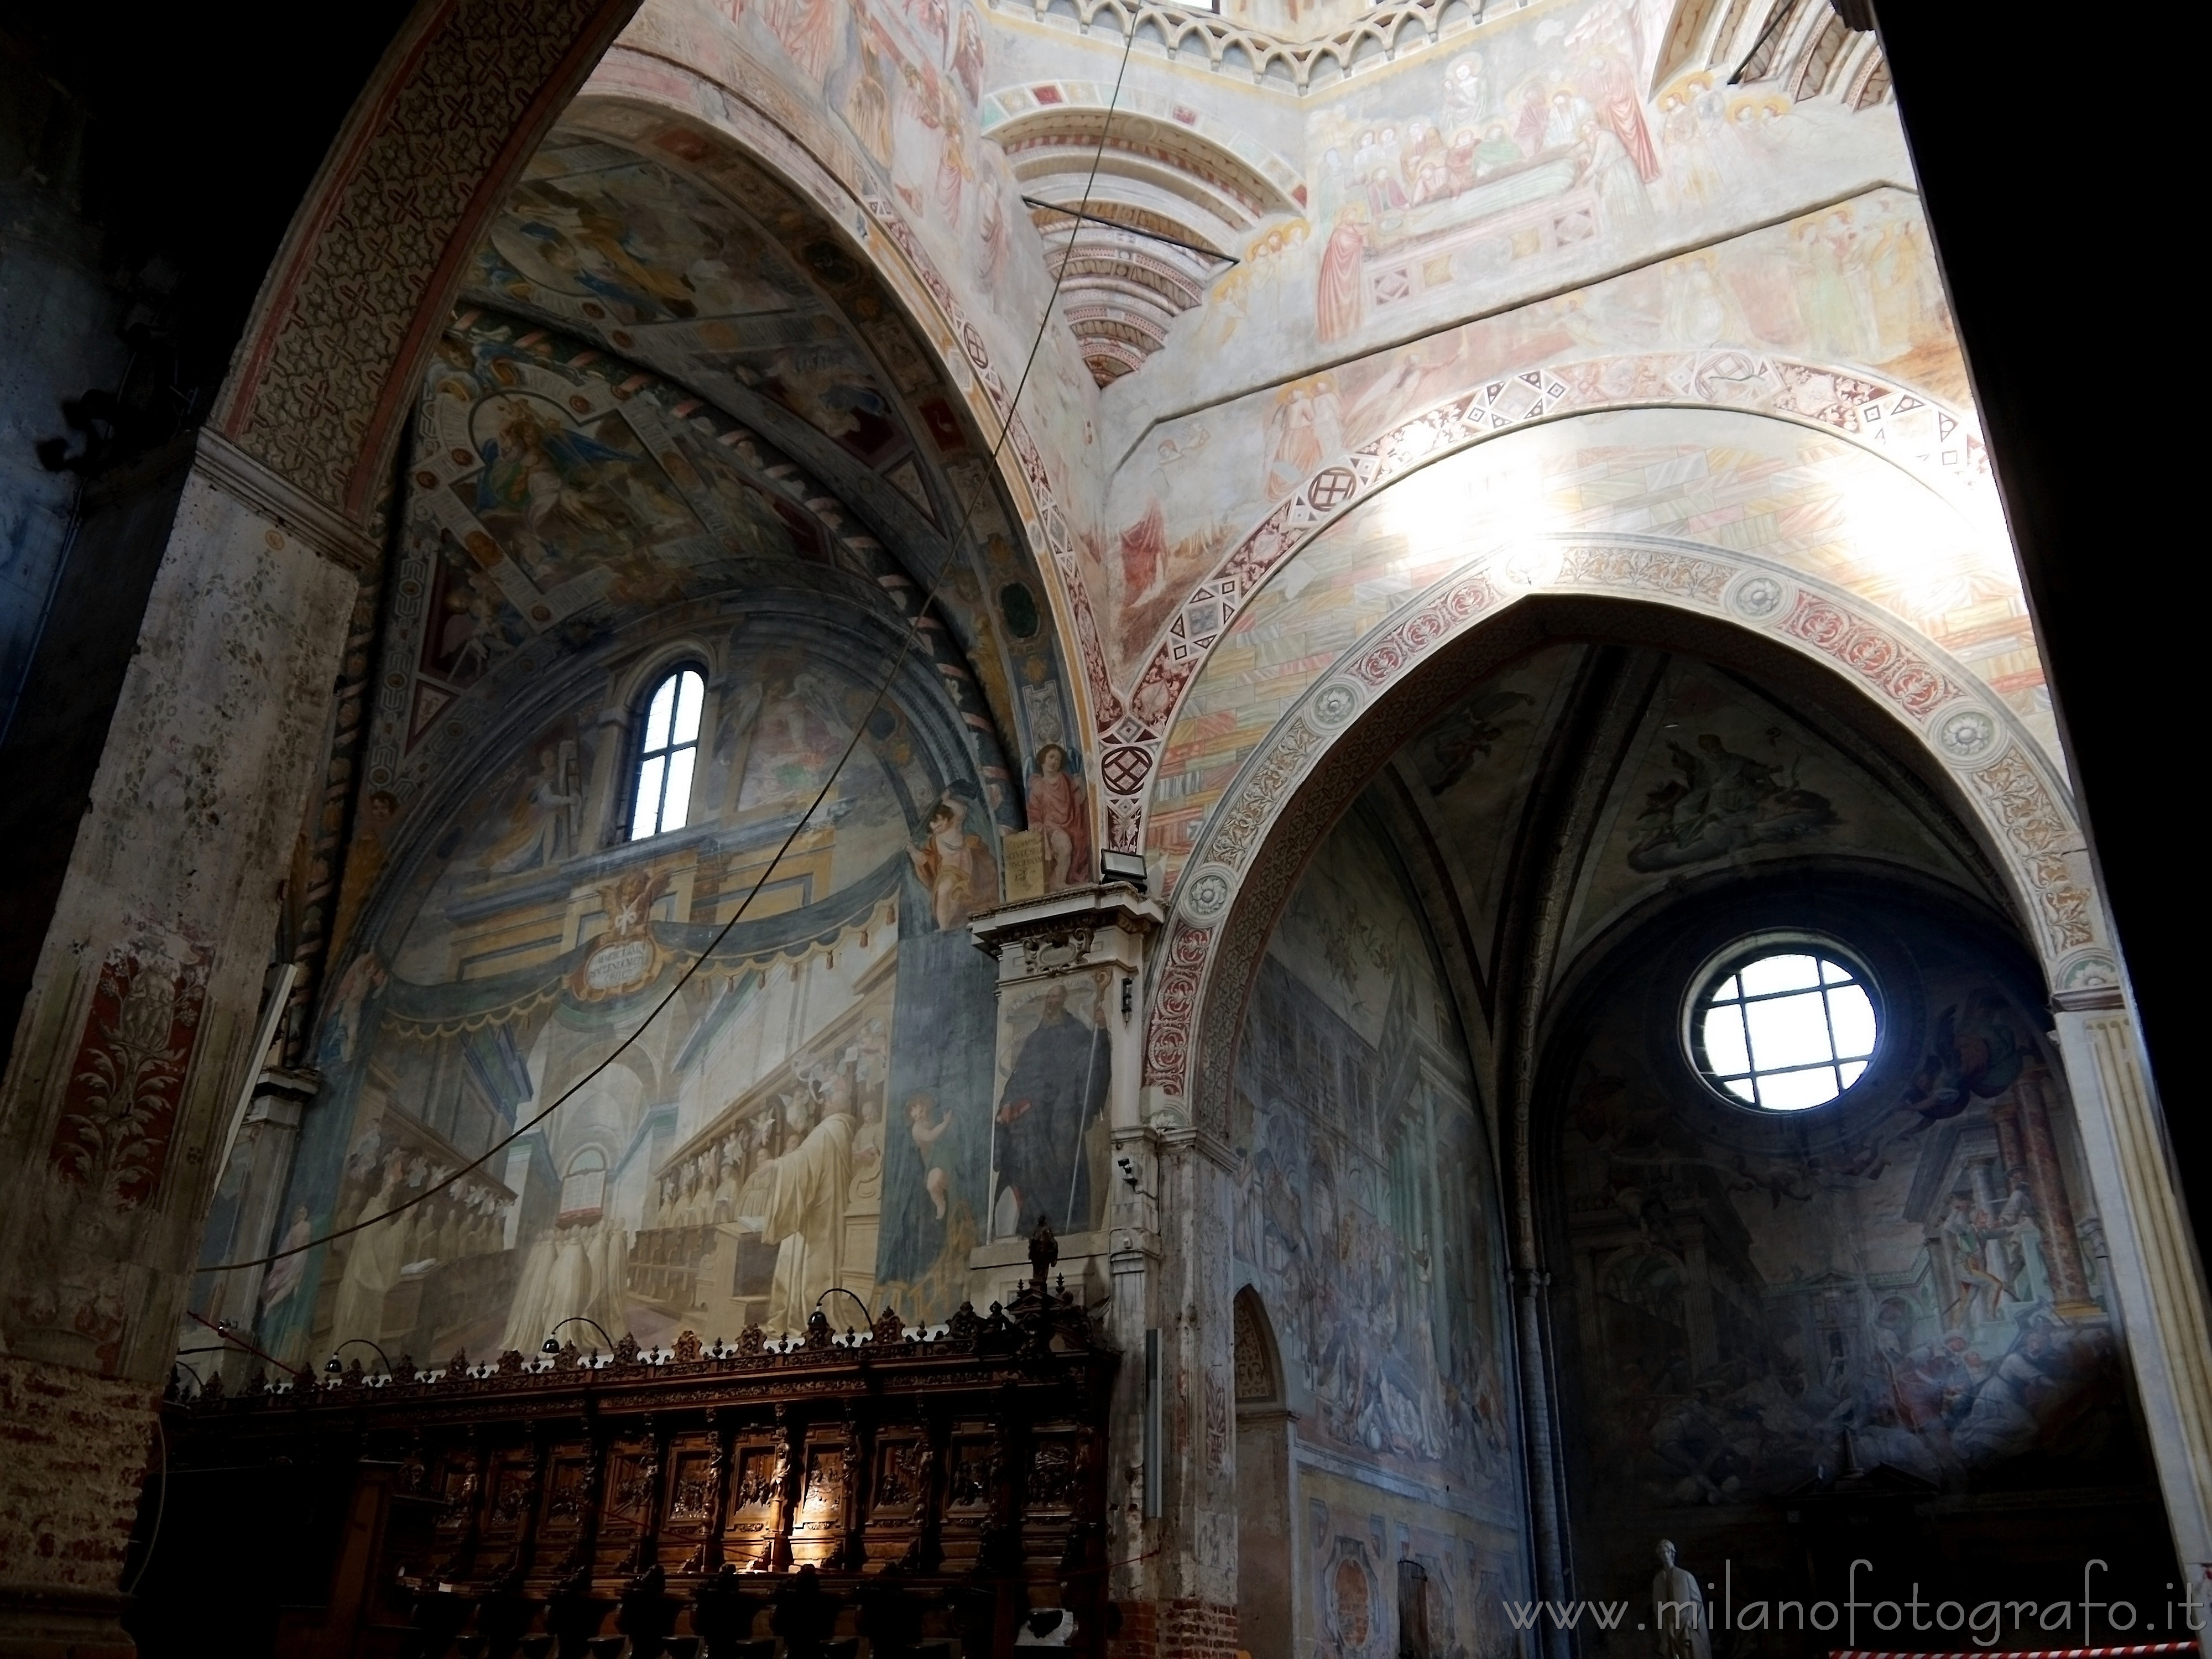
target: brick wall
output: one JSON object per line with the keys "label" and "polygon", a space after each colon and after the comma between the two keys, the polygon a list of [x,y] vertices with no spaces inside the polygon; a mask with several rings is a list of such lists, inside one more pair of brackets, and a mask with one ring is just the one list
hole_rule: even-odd
{"label": "brick wall", "polygon": [[1108,1659],[1233,1659],[1238,1650],[1237,1612],[1234,1607],[1212,1604],[1191,1597],[1162,1601],[1129,1601],[1120,1604],[1121,1626],[1108,1644]]}
{"label": "brick wall", "polygon": [[149,1460],[157,1395],[150,1389],[63,1367],[0,1355],[0,1593],[26,1589],[100,1593],[115,1590]]}

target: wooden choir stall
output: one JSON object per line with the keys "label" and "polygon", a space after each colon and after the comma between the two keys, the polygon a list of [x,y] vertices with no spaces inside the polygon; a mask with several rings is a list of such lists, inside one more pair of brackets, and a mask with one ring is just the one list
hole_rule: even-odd
{"label": "wooden choir stall", "polygon": [[1048,1243],[1013,1305],[980,1316],[966,1304],[933,1336],[910,1334],[888,1308],[868,1331],[838,1337],[818,1310],[804,1336],[781,1346],[750,1329],[735,1349],[706,1349],[688,1332],[659,1361],[624,1337],[610,1360],[562,1350],[422,1372],[401,1359],[382,1377],[355,1363],[337,1377],[272,1388],[258,1374],[227,1396],[218,1383],[165,1408],[166,1468],[140,1521],[141,1573],[130,1624],[147,1659],[218,1652],[296,1659],[1004,1659],[1018,1643],[1102,1655],[1106,1631],[1105,1420],[1115,1364],[1073,1294],[1048,1285]]}

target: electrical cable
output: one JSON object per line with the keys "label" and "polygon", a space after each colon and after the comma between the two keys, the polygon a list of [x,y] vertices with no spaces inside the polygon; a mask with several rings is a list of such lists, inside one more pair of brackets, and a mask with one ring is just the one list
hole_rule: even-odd
{"label": "electrical cable", "polygon": [[[266,1266],[314,1249],[395,1218],[420,1205],[485,1164],[562,1107],[605,1073],[664,1012],[738,922],[833,788],[909,657],[926,618],[955,562],[973,515],[975,495],[971,494],[946,547],[946,555],[917,610],[888,672],[865,712],[854,721],[852,737],[827,779],[732,915],[636,1027],[556,1100],[471,1160],[392,1208],[300,1243],[259,1256],[199,1269],[208,1273],[231,1273]],[[1018,404],[1051,324],[1068,262],[1061,260],[1024,368],[1001,418],[1000,435],[989,452],[988,460],[995,465],[1009,441]],[[1124,48],[1081,201],[1088,208],[1118,102],[1134,36],[1126,36]]]}

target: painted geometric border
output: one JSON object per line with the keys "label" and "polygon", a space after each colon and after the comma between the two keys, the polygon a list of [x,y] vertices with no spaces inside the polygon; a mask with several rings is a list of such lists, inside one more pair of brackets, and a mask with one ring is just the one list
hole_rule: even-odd
{"label": "painted geometric border", "polygon": [[1342,803],[1305,787],[1324,766],[1353,762],[1363,777],[1407,735],[1403,719],[1371,720],[1376,703],[1453,642],[1479,634],[1504,659],[1541,637],[1524,601],[1539,597],[1626,599],[1679,611],[1764,637],[1843,678],[1905,729],[1950,776],[1996,850],[2055,989],[2116,982],[2116,967],[2069,797],[2015,719],[1940,648],[1850,592],[1762,559],[1659,538],[1534,538],[1475,559],[1410,599],[1336,659],[1255,749],[1206,823],[1178,887],[1149,1010],[1144,1084],[1155,1102],[1218,1131],[1225,1125],[1225,1085],[1226,1001],[1246,975],[1223,970],[1232,936],[1255,933],[1248,906],[1273,915],[1280,874],[1250,886],[1262,854],[1279,836],[1317,839]]}
{"label": "painted geometric border", "polygon": [[1233,548],[1175,615],[1113,719],[1101,717],[1099,733],[1109,847],[1134,853],[1144,847],[1149,787],[1182,699],[1237,616],[1273,572],[1344,515],[1407,475],[1504,431],[1566,416],[1659,407],[1724,409],[1771,416],[1845,438],[1900,466],[1963,511],[1979,512],[1988,475],[1987,456],[1969,418],[1917,392],[1863,374],[1770,355],[1727,349],[1570,359],[1505,374],[1435,406],[1316,471]]}

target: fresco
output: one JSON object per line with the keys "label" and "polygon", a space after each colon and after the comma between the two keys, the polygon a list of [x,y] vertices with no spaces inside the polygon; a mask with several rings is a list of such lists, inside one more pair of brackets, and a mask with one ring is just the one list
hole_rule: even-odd
{"label": "fresco", "polygon": [[1416,1501],[1316,1469],[1302,1470],[1298,1485],[1307,1559],[1298,1588],[1310,1638],[1298,1650],[1334,1659],[1391,1659],[1406,1637],[1435,1659],[1510,1659],[1528,1650],[1527,1636],[1514,1631],[1504,1607],[1526,1596],[1526,1579],[1518,1552],[1472,1534],[1481,1528],[1445,1520]]}
{"label": "fresco", "polygon": [[1842,1481],[1928,1500],[2005,1491],[2008,1502],[2144,1479],[2063,1073],[2039,1033],[2045,1021],[1962,932],[1877,897],[1835,914],[1847,942],[1868,951],[1883,998],[1884,1043],[1861,1086],[1788,1122],[1718,1103],[1671,1053],[1671,994],[1696,949],[1639,946],[1635,984],[1610,997],[1560,1071],[1559,1175],[1564,1253],[1571,1263],[1571,1304],[1555,1301],[1576,1344],[1571,1408],[1589,1435],[1579,1506],[1591,1583],[1640,1583],[1654,1528],[1702,1539],[1698,1559],[1734,1558],[1741,1597],[1748,1565],[1771,1575],[1802,1566],[1772,1536],[1773,1501],[1809,1502]]}
{"label": "fresco", "polygon": [[[292,1359],[357,1335],[420,1357],[532,1350],[564,1319],[651,1341],[797,1328],[832,1290],[937,1319],[963,1299],[969,1252],[990,1234],[1000,1091],[994,970],[967,936],[969,917],[1002,901],[1002,835],[1032,823],[1048,886],[1091,878],[1084,770],[1041,657],[1017,702],[1031,730],[1051,733],[1018,773],[957,629],[926,627],[885,687],[915,590],[904,564],[769,438],[633,365],[528,320],[472,304],[440,343],[416,422],[391,632],[313,1063],[323,1076],[277,1232],[298,1243],[422,1195],[572,1088],[558,1113],[422,1205],[282,1266],[261,1286],[262,1330]],[[641,651],[701,672],[706,698],[682,828],[629,841]],[[775,300],[728,283],[726,238],[681,287],[701,304]],[[577,306],[675,307],[672,290],[599,283]],[[1030,589],[998,599],[1012,637],[1045,648]],[[1023,1090],[1042,1099],[1062,1055],[1034,1040]],[[605,1060],[689,968],[694,975],[636,1043]],[[581,207],[574,197],[562,235],[621,242]]]}
{"label": "fresco", "polygon": [[[479,252],[473,285],[489,296],[594,330],[645,363],[675,371],[695,385],[728,381],[765,396],[875,469],[889,471],[913,452],[913,441],[889,392],[842,323],[777,240],[717,198],[659,164],[587,139],[558,137],[540,152]],[[927,495],[915,488],[916,504],[929,510]]]}
{"label": "fresco", "polygon": [[[629,745],[621,722],[600,721],[592,677],[458,800],[392,865],[333,998],[318,1056],[325,1079],[287,1210],[317,1231],[376,1214],[440,1180],[569,1088],[580,1090],[556,1115],[428,1206],[347,1238],[264,1289],[264,1325],[295,1355],[357,1334],[409,1352],[529,1351],[571,1316],[653,1342],[687,1327],[733,1339],[744,1328],[795,1329],[834,1287],[927,1319],[951,1312],[987,1213],[993,1112],[993,969],[966,936],[969,914],[999,902],[998,830],[959,721],[928,676],[908,676],[882,703],[837,643],[844,627],[830,601],[787,599],[779,613],[723,623],[703,667],[709,686],[686,825],[635,842],[623,839]],[[697,971],[672,1006],[611,1066],[604,1058],[690,965]],[[768,881],[726,937],[720,933],[763,875]],[[853,761],[834,770],[863,720]]]}
{"label": "fresco", "polygon": [[1567,922],[1571,939],[1590,938],[1674,872],[1753,868],[1762,862],[1828,853],[1875,859],[1971,888],[1977,880],[1954,844],[1899,807],[1894,796],[1822,729],[1820,713],[1692,659],[1670,658],[1653,684],[1628,762],[1606,804],[1599,855],[1590,861]]}
{"label": "fresco", "polygon": [[[771,157],[797,176],[825,167],[890,235],[939,302],[951,301],[957,338],[938,345],[986,367],[1008,386],[1025,378],[1021,415],[1038,464],[1079,523],[1093,520],[1095,388],[1071,333],[1053,328],[1025,375],[1038,322],[1051,303],[1052,287],[1006,157],[981,134],[979,108],[1007,43],[985,8],[968,0],[684,0],[646,9],[625,35],[625,44],[700,68],[719,84],[709,102],[738,90],[750,108],[727,123],[750,139],[764,125],[789,152]],[[625,65],[605,90],[629,101],[643,90],[696,118],[701,100],[694,89],[671,94],[656,69]],[[713,168],[691,131],[676,131],[656,141]]]}
{"label": "fresco", "polygon": [[2056,751],[2055,719],[2009,552],[1934,492],[1856,447],[1812,429],[1734,410],[1653,410],[1599,413],[1507,434],[1423,470],[1347,514],[1304,549],[1243,606],[1185,696],[1163,754],[1149,835],[1173,873],[1218,793],[1287,706],[1336,658],[1398,605],[1485,550],[1530,537],[1623,532],[1753,553],[1865,594],[1951,652]]}
{"label": "fresco", "polygon": [[[1159,424],[1115,473],[1109,499],[1110,543],[1133,535],[1155,512],[1187,539],[1205,526],[1209,541],[1232,542],[1322,467],[1468,388],[1539,368],[1585,362],[1596,380],[1577,392],[1595,401],[1680,401],[1681,388],[1624,377],[1632,359],[1651,377],[1653,355],[1774,352],[1819,365],[1863,366],[1963,408],[1971,399],[1919,206],[1906,192],[1879,188],[1813,214],[1477,320],[1452,324],[1317,373],[1271,377],[1266,388]],[[1164,613],[1124,611],[1120,635],[1126,672],[1157,637]],[[1179,564],[1188,586],[1212,568],[1194,545]],[[1236,307],[1207,307],[1205,328],[1232,327]],[[1749,356],[1715,373],[1756,379]],[[1723,386],[1709,402],[1735,401]],[[1180,464],[1202,447],[1200,465]]]}
{"label": "fresco", "polygon": [[1109,1191],[1109,1126],[1105,1105],[1112,1077],[1108,1021],[1110,974],[1072,974],[1007,994],[1001,1006],[997,1110],[994,1115],[994,1237],[1026,1237],[1043,1216],[1058,1232],[1089,1231],[1102,1224]]}
{"label": "fresco", "polygon": [[[483,456],[482,471],[438,459],[456,494],[455,540],[480,560],[507,546],[542,588],[578,562],[614,565],[605,592],[563,589],[578,608],[596,599],[601,613],[665,604],[732,578],[732,558],[799,550],[919,592],[932,587],[963,665],[1000,729],[1057,749],[1072,776],[1081,771],[1056,641],[1038,625],[1042,586],[931,355],[876,277],[821,218],[752,162],[726,155],[711,186],[684,168],[704,142],[688,131],[646,153],[573,126],[549,138],[478,250],[468,283],[470,363],[451,352],[452,397],[469,415],[436,453]],[[501,614],[493,582],[457,559],[432,599],[439,642],[426,660],[436,702],[468,685],[532,621]],[[549,349],[573,374],[557,385],[544,373]],[[483,336],[509,323],[492,362]],[[568,619],[558,599],[540,623]]]}
{"label": "fresco", "polygon": [[[1491,1156],[1459,1026],[1420,916],[1381,830],[1357,807],[1324,844],[1283,915],[1256,975],[1237,1060],[1236,1132],[1242,1166],[1233,1239],[1237,1273],[1255,1287],[1273,1323],[1295,1398],[1309,1389],[1312,1411],[1297,1424],[1297,1456],[1320,1458],[1338,1478],[1333,1507],[1359,1517],[1384,1508],[1441,1535],[1443,1554],[1464,1556],[1452,1537],[1472,1530],[1486,1571],[1515,1579],[1520,1556],[1504,1269]],[[1356,1640],[1341,1576],[1393,1570],[1400,1540],[1382,1538],[1346,1570],[1332,1523],[1311,1531],[1306,1602],[1316,1641],[1334,1619],[1344,1652],[1367,1652],[1389,1633],[1378,1608]],[[1471,1623],[1460,1634],[1470,1651],[1498,1650]]]}
{"label": "fresco", "polygon": [[1627,264],[1640,251],[1708,239],[1771,210],[1842,193],[1868,179],[1894,176],[1903,156],[1893,114],[1854,112],[1829,99],[1794,102],[1773,85],[1729,85],[1725,73],[1696,69],[1654,90],[1646,87],[1652,20],[1646,7],[1601,0],[1596,4],[1549,5],[1485,21],[1477,38],[1356,81],[1317,100],[1304,134],[1312,195],[1309,246],[1277,278],[1305,292],[1285,304],[1285,332],[1298,349],[1334,355],[1366,337],[1402,337],[1440,315],[1503,307],[1556,283],[1561,275]]}

